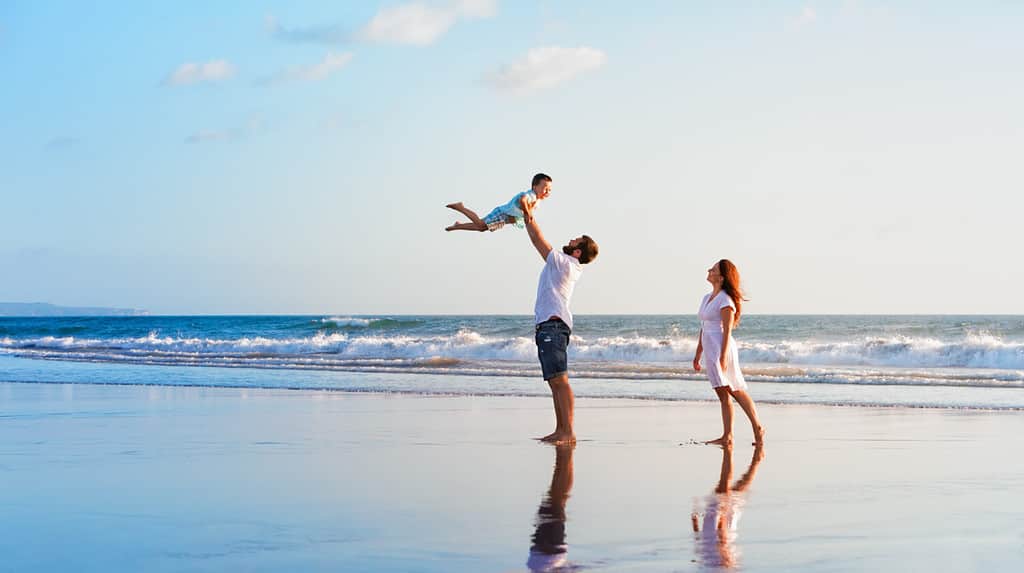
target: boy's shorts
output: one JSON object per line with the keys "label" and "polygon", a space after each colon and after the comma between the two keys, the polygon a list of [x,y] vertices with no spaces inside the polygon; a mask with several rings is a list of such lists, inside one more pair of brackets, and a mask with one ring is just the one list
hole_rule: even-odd
{"label": "boy's shorts", "polygon": [[556,319],[551,319],[536,325],[535,339],[538,349],[538,357],[541,365],[544,380],[548,380],[567,373],[567,348],[570,340],[571,330],[563,321]]}
{"label": "boy's shorts", "polygon": [[507,221],[507,216],[502,214],[496,214],[492,212],[482,220],[487,226],[488,231],[493,232],[503,227]]}

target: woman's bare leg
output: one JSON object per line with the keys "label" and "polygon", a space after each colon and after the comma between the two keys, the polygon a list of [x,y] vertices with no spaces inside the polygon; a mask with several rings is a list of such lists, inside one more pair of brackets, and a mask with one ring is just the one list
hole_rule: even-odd
{"label": "woman's bare leg", "polygon": [[747,392],[740,390],[730,390],[732,395],[749,419],[752,427],[754,437],[754,441],[752,445],[763,445],[766,433],[766,429],[760,423],[754,402]]}
{"label": "woman's bare leg", "polygon": [[723,432],[722,436],[716,439],[704,442],[708,444],[719,445],[731,445],[732,441],[732,430],[733,414],[732,405],[730,399],[730,387],[715,387],[715,391],[720,401],[723,424]]}

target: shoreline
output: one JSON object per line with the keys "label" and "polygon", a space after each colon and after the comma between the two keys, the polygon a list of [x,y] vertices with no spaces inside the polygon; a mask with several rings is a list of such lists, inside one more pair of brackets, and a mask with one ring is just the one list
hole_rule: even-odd
{"label": "shoreline", "polygon": [[[260,371],[345,373],[354,374],[383,374],[496,378],[538,379],[539,373],[528,372],[444,370],[448,366],[430,367],[419,366],[405,367],[366,367],[278,365],[250,363],[196,363],[190,364],[172,361],[152,362],[130,360],[71,358],[56,356],[26,356],[13,353],[0,353],[0,358],[61,363],[118,365],[132,367],[174,367],[224,369],[244,369]],[[820,386],[876,386],[999,389],[1024,389],[1024,385],[1016,381],[994,378],[990,381],[967,385],[954,383],[944,378],[927,378],[920,367],[902,366],[888,366],[889,371],[915,375],[926,381],[916,382],[905,381],[884,383],[872,381],[858,381],[836,382],[820,380],[778,379],[763,380],[765,370],[827,370],[828,366],[803,364],[774,364],[753,363],[743,365],[746,380],[758,384],[764,383],[785,384],[812,384]],[[573,379],[595,381],[638,382],[676,382],[685,383],[706,381],[706,375],[686,369],[685,365],[677,369],[670,368],[668,363],[657,363],[659,374],[629,375],[621,373],[604,373],[595,376],[592,371],[584,370],[585,374],[573,376]],[[833,370],[843,371],[855,368],[878,367],[861,365],[835,365]],[[643,370],[651,364],[638,365],[638,370]],[[458,359],[442,359],[443,361],[462,362]],[[516,366],[522,366],[521,362],[512,362]],[[582,362],[583,368],[591,364]],[[503,361],[491,359],[491,363]]]}
{"label": "shoreline", "polygon": [[[534,394],[504,393],[497,392],[481,393],[455,393],[440,391],[423,391],[401,390],[351,389],[323,387],[257,386],[241,386],[210,384],[205,385],[160,383],[46,381],[13,381],[0,379],[0,384],[64,386],[81,386],[143,388],[230,390],[269,392],[277,391],[300,394],[315,394],[319,393],[362,396],[442,398],[507,398],[537,399],[545,397],[541,390]],[[755,399],[757,405],[769,405],[779,407],[861,408],[873,410],[948,411],[1007,413],[1024,412],[1024,406],[1014,407],[968,407],[921,405],[854,403],[797,402],[790,402]],[[634,401],[642,403],[677,404],[718,404],[717,398],[712,394],[706,399],[696,398],[676,398],[633,396],[592,396],[576,393],[577,399],[604,401]],[[591,379],[579,378],[580,382],[584,383]],[[413,376],[418,374],[408,373],[400,375]]]}
{"label": "shoreline", "polygon": [[[59,384],[63,383],[144,386],[256,388],[362,393],[387,393],[417,395],[551,397],[548,388],[538,377],[441,375],[412,372],[387,373],[204,366],[157,366],[119,363],[35,359],[0,355],[0,381],[16,383]],[[1024,411],[1024,390],[1019,388],[924,385],[882,385],[821,382],[808,383],[750,381],[750,392],[757,403],[776,404],[813,404],[826,406],[988,411]],[[715,402],[715,397],[706,380],[645,379],[640,381],[571,376],[574,391],[580,399],[615,398],[670,402]]]}

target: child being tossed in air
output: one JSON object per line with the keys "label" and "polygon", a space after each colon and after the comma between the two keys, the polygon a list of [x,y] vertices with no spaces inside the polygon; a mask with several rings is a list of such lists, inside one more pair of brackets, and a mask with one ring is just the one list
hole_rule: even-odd
{"label": "child being tossed in air", "polygon": [[501,228],[506,224],[512,224],[519,228],[524,227],[524,221],[532,221],[532,211],[538,201],[547,197],[551,190],[551,177],[542,173],[537,173],[532,180],[531,190],[519,193],[508,202],[493,209],[488,215],[481,219],[475,212],[467,208],[460,202],[449,204],[445,206],[457,211],[469,218],[471,222],[465,223],[456,222],[452,225],[445,228],[446,231],[462,230],[477,231],[494,231]]}

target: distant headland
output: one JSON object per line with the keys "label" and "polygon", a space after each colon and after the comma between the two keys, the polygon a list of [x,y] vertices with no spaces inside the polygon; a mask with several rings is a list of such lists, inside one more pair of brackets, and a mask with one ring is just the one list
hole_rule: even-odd
{"label": "distant headland", "polygon": [[36,302],[30,303],[0,302],[0,317],[43,317],[66,316],[144,316],[149,314],[146,310],[133,309],[98,307],[84,307],[60,306],[47,303]]}

